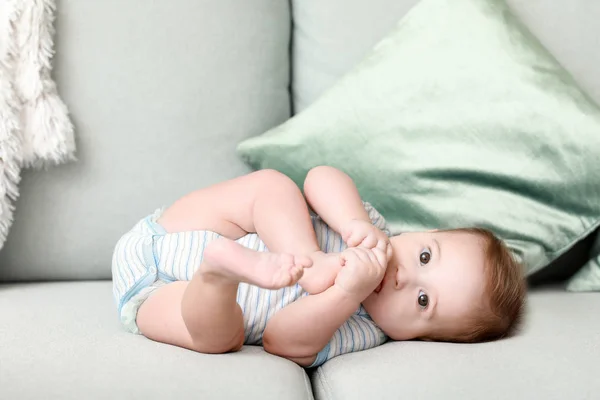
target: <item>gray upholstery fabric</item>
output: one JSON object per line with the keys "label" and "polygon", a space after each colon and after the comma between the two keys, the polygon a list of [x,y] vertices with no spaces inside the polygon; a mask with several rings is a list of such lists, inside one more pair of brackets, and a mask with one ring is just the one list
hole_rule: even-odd
{"label": "gray upholstery fabric", "polygon": [[0,327],[0,399],[147,399],[274,399],[312,399],[310,383],[304,370],[292,362],[268,354],[258,347],[245,347],[240,353],[224,355],[205,355],[151,341],[141,336],[123,332],[117,320],[115,307],[112,300],[111,285],[108,281],[91,282],[0,285],[0,313],[2,320]]}
{"label": "gray upholstery fabric", "polygon": [[340,77],[365,56],[369,51],[396,23],[419,0],[373,0],[369,1],[353,0],[292,0],[292,7],[294,20],[292,42],[292,93],[294,114],[304,110]]}
{"label": "gray upholstery fabric", "polygon": [[318,369],[311,378],[316,399],[421,399],[528,399],[597,399],[600,392],[600,381],[596,375],[600,353],[600,293],[574,294],[549,288],[535,291],[531,294],[526,327],[520,335],[506,340],[477,345],[413,342],[398,342],[386,344],[376,349],[335,358]]}
{"label": "gray upholstery fabric", "polygon": [[139,219],[156,208],[170,203],[188,191],[245,173],[247,169],[234,153],[236,143],[249,136],[259,134],[289,117],[289,57],[290,11],[288,2],[276,0],[237,1],[233,0],[183,0],[161,1],[130,0],[76,1],[58,1],[55,73],[61,95],[69,107],[76,129],[79,162],[43,171],[28,171],[24,174],[13,227],[7,245],[0,253],[0,280],[109,278],[111,252],[116,240]]}
{"label": "gray upholstery fabric", "polygon": [[[293,0],[292,5],[294,20],[293,43],[293,90],[294,112],[300,112],[315,100],[340,77],[365,56],[370,50],[418,0],[373,0],[368,2],[360,0]],[[540,40],[574,76],[592,97],[600,101],[600,77],[597,67],[600,62],[600,31],[597,22],[600,11],[600,3],[596,0],[572,0],[566,1],[546,0],[507,0],[512,8]]]}
{"label": "gray upholstery fabric", "polygon": [[575,78],[591,97],[600,103],[600,75],[597,68],[600,63],[600,32],[598,21],[600,14],[600,3],[596,0],[573,0],[556,2],[556,0],[507,0],[512,9],[558,60]]}

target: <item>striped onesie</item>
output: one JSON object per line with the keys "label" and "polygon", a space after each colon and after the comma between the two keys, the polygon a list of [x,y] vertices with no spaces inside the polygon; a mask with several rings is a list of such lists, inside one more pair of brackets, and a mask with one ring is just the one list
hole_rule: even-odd
{"label": "striped onesie", "polygon": [[[159,210],[140,221],[117,242],[112,261],[113,293],[121,322],[127,330],[133,333],[140,333],[135,320],[139,306],[158,288],[173,281],[189,281],[201,263],[204,249],[209,242],[222,236],[214,232],[206,231],[195,231],[168,233],[157,221],[163,210]],[[297,283],[293,286],[275,290],[264,289],[240,282],[237,294],[237,302],[243,311],[245,332],[245,345],[262,345],[262,336],[268,321],[277,311],[308,294]],[[319,352],[315,361],[311,367],[320,365],[331,358],[346,353],[368,349],[382,344],[388,339],[361,306],[335,333],[329,343]],[[341,252],[347,247],[339,234],[331,229],[319,216],[311,216],[319,245],[324,252]],[[240,237],[236,242],[252,250],[264,252],[268,251],[265,245],[256,233]],[[390,236],[385,220],[369,203],[363,203],[373,224]]]}

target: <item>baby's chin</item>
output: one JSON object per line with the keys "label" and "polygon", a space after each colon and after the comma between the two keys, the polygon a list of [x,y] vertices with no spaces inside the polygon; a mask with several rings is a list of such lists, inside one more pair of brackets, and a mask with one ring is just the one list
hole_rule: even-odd
{"label": "baby's chin", "polygon": [[371,314],[372,313],[368,310],[378,308],[378,303],[382,302],[386,294],[389,289],[390,278],[388,276],[388,272],[386,274],[380,283],[366,299],[362,303],[366,310]]}

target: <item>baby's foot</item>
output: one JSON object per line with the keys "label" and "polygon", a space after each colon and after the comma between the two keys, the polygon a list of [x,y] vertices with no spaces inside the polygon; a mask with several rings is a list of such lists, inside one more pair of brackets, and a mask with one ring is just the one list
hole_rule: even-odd
{"label": "baby's foot", "polygon": [[303,277],[299,281],[299,283],[305,291],[311,294],[317,294],[323,292],[333,285],[338,273],[342,267],[340,256],[340,253],[325,253],[321,251],[317,251],[309,256],[313,263],[310,269],[305,270]]}
{"label": "baby's foot", "polygon": [[268,289],[277,289],[295,284],[303,275],[304,269],[312,265],[311,259],[304,256],[295,256],[290,254],[259,252],[248,249],[233,241],[225,238],[220,238],[208,244],[204,253],[204,262],[201,267],[201,274],[212,274],[236,282],[244,282]]}

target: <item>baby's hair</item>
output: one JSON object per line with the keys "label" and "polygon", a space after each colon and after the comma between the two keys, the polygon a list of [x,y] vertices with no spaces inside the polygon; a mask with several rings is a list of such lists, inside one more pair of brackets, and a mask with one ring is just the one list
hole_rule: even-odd
{"label": "baby's hair", "polygon": [[456,324],[462,328],[450,330],[441,331],[427,337],[429,340],[467,343],[482,342],[505,338],[514,334],[521,326],[524,313],[527,288],[521,265],[516,261],[505,244],[491,232],[485,229],[477,228],[466,228],[452,231],[473,234],[483,241],[485,262],[484,270],[485,278],[484,297],[481,305],[474,309],[462,324]]}

